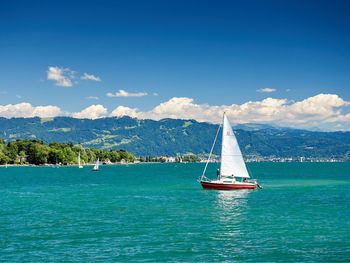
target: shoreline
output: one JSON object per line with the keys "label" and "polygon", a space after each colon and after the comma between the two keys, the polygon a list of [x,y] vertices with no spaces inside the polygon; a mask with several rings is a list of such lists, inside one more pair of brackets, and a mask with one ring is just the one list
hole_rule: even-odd
{"label": "shoreline", "polygon": [[[137,162],[135,163],[115,163],[101,164],[101,166],[124,166],[142,164],[142,165],[153,164],[199,164],[201,163],[206,164],[203,162],[181,162],[183,163],[175,162]],[[45,167],[49,168],[64,167],[78,167],[78,164],[57,165],[53,164],[36,165],[32,164],[6,164],[4,165],[0,165],[0,168],[19,167]],[[265,161],[258,161],[256,162],[246,162],[249,163],[349,163],[350,161],[335,161],[337,162],[331,161],[308,161],[300,162],[294,161],[287,162]],[[88,167],[92,167],[96,164],[94,163],[88,163],[83,165],[83,167],[87,166]]]}
{"label": "shoreline", "polygon": [[[40,165],[30,164],[6,164],[4,165],[0,165],[0,168],[13,167],[78,167],[78,164],[69,164],[65,165],[47,164]],[[130,165],[139,164],[137,163],[113,163],[109,164],[102,164],[99,166],[105,166],[122,165]],[[94,163],[88,163],[83,165],[84,167],[87,166],[93,166],[96,164]]]}

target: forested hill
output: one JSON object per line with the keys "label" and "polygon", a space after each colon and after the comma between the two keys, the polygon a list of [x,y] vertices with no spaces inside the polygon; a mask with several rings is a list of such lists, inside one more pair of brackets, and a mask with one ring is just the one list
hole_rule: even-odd
{"label": "forested hill", "polygon": [[[67,117],[57,117],[55,118],[14,118],[10,119],[0,118],[0,136],[6,141],[21,139],[40,139],[47,143],[55,141],[65,143],[69,142],[86,146],[107,149],[123,149],[142,156],[171,155],[191,153],[199,154],[209,152],[212,143],[218,126],[210,123],[203,123],[192,120],[163,119],[159,121],[134,119],[129,117],[115,118],[107,118],[92,120]],[[295,156],[316,157],[350,157],[350,132],[317,132],[293,129],[272,127],[267,125],[239,125],[235,131],[244,155],[291,157]],[[219,153],[219,140],[214,152]]]}

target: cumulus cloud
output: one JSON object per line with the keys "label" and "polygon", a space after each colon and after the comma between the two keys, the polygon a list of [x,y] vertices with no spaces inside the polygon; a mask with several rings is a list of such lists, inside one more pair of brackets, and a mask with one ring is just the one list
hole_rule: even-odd
{"label": "cumulus cloud", "polygon": [[22,102],[24,103],[12,104],[4,105],[0,105],[0,116],[8,118],[17,117],[55,117],[63,114],[62,110],[59,107],[50,105],[44,106],[33,106],[29,103],[28,103]]}
{"label": "cumulus cloud", "polygon": [[106,96],[111,97],[141,97],[146,96],[149,94],[145,92],[135,92],[137,93],[128,92],[124,90],[119,90],[119,91],[114,93],[108,92],[106,95]]}
{"label": "cumulus cloud", "polygon": [[110,116],[114,117],[118,117],[127,116],[132,117],[134,118],[139,117],[139,113],[136,108],[132,108],[121,106],[119,106],[113,110],[110,115]]}
{"label": "cumulus cloud", "polygon": [[82,77],[80,78],[83,80],[87,80],[100,82],[101,80],[101,78],[92,74],[84,73]]}
{"label": "cumulus cloud", "polygon": [[262,89],[258,89],[257,92],[264,93],[269,93],[274,92],[277,90],[273,88],[260,88]]}
{"label": "cumulus cloud", "polygon": [[55,82],[56,86],[65,87],[69,87],[73,86],[74,72],[68,68],[65,68],[50,66],[47,71],[47,79]]}
{"label": "cumulus cloud", "polygon": [[193,99],[185,97],[176,97],[160,104],[149,111],[138,111],[138,109],[119,106],[111,113],[111,116],[122,116],[127,115],[143,119],[153,119],[158,120],[164,118],[195,119],[195,120],[219,123],[225,111],[233,123],[267,123],[285,126],[303,128],[321,127],[325,129],[333,130],[337,127],[333,124],[340,124],[344,122],[341,126],[350,128],[350,114],[342,114],[342,111],[349,103],[337,95],[333,94],[319,94],[300,101],[295,102],[284,99],[267,98],[260,101],[249,101],[243,104],[221,105],[217,106],[213,105],[195,103]]}
{"label": "cumulus cloud", "polygon": [[88,119],[95,119],[105,117],[107,116],[108,110],[102,105],[98,104],[96,105],[92,105],[86,108],[79,112],[75,112],[71,114],[73,118]]}
{"label": "cumulus cloud", "polygon": [[142,111],[136,108],[132,108],[124,106],[119,106],[110,112],[102,105],[98,104],[89,106],[81,111],[72,113],[64,112],[58,107],[50,105],[46,106],[33,106],[29,103],[10,104],[6,105],[0,105],[0,117],[54,117],[60,115],[66,115],[78,118],[82,118],[95,119],[110,116],[120,117],[127,116],[143,119],[152,119],[157,120],[165,118],[190,119],[215,123],[221,122],[222,116],[225,111],[232,123],[264,123],[297,128],[316,128],[326,130],[350,130],[350,123],[349,102],[335,94],[319,94],[299,101],[291,101],[287,99],[267,98],[260,101],[249,101],[242,104],[220,105],[198,104],[192,98],[182,97],[174,97],[160,104],[148,111]]}

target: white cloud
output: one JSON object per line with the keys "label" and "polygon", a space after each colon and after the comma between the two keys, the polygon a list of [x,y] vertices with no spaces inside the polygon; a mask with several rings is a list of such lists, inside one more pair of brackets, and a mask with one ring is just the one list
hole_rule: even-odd
{"label": "white cloud", "polygon": [[84,75],[80,78],[83,80],[87,80],[100,82],[101,80],[101,78],[92,74],[84,73]]}
{"label": "white cloud", "polygon": [[119,106],[113,110],[110,115],[110,116],[114,117],[118,117],[127,116],[132,117],[134,118],[139,117],[139,113],[138,113],[136,108],[132,108],[121,106]]}
{"label": "white cloud", "polygon": [[277,90],[273,88],[261,88],[257,90],[257,92],[264,93],[269,93],[274,92]]}
{"label": "white cloud", "polygon": [[71,70],[67,68],[65,68],[50,66],[47,71],[47,79],[50,80],[54,81],[56,84],[56,86],[65,87],[69,87],[73,86],[73,82],[72,81],[74,78],[74,71]]}
{"label": "white cloud", "polygon": [[143,112],[133,108],[124,107],[120,106],[111,113],[111,116],[120,116],[127,115],[143,119],[153,119],[157,120],[165,118],[194,119],[200,121],[206,121],[216,123],[220,123],[223,112],[226,112],[232,123],[267,123],[290,127],[307,128],[322,127],[322,129],[333,130],[337,129],[336,125],[340,124],[350,130],[350,114],[342,114],[342,110],[350,103],[334,94],[319,94],[301,101],[295,102],[282,99],[267,98],[261,101],[249,101],[243,104],[221,105],[218,106],[205,104],[196,104],[193,99],[184,97],[175,97],[165,102],[160,104],[149,111]]}
{"label": "white cloud", "polygon": [[342,107],[350,104],[349,103],[345,101],[337,95],[333,94],[318,94],[318,95],[304,99],[305,100],[299,102],[295,102],[291,107],[294,112],[302,114],[315,115],[322,115],[325,117],[337,113],[333,111],[333,109]]}
{"label": "white cloud", "polygon": [[108,92],[106,95],[106,96],[111,97],[139,97],[146,96],[149,94],[145,92],[135,92],[137,93],[128,92],[124,90],[119,90],[119,91],[114,93]]}
{"label": "white cloud", "polygon": [[154,91],[153,96],[158,96],[158,94],[159,93],[155,92]]}
{"label": "white cloud", "polygon": [[87,98],[85,99],[97,100],[100,98],[96,96],[88,96],[84,98]]}
{"label": "white cloud", "polygon": [[76,118],[85,119],[83,118],[90,119],[95,119],[105,117],[107,116],[107,108],[106,108],[102,105],[98,104],[96,105],[92,105],[86,108],[79,112],[71,113],[72,117]]}
{"label": "white cloud", "polygon": [[17,94],[16,97],[16,98],[21,99],[22,97],[22,96]]}
{"label": "white cloud", "polygon": [[182,97],[174,97],[158,105],[149,111],[141,111],[136,108],[121,106],[116,107],[112,112],[108,113],[107,108],[99,104],[90,106],[79,112],[70,113],[62,111],[59,107],[50,105],[44,106],[33,106],[29,103],[10,104],[6,105],[0,105],[0,117],[52,117],[66,115],[78,118],[83,118],[94,119],[109,116],[129,116],[144,119],[152,119],[157,120],[165,118],[188,119],[194,119],[198,121],[205,121],[215,123],[221,122],[223,112],[226,112],[232,123],[264,123],[297,128],[316,128],[324,130],[350,130],[350,123],[349,102],[335,94],[319,94],[300,101],[292,101],[285,99],[267,98],[260,101],[249,101],[242,104],[220,105],[197,104],[192,98]]}
{"label": "white cloud", "polygon": [[27,103],[23,102],[23,103],[16,104],[0,105],[0,116],[3,117],[9,118],[16,117],[53,117],[58,116],[63,114],[63,113],[59,107],[50,105],[44,106],[33,106],[29,103]]}

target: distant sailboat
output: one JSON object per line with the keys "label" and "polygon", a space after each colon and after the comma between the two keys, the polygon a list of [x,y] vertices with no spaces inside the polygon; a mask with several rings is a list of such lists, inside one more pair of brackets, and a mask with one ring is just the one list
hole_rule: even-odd
{"label": "distant sailboat", "polygon": [[221,125],[219,127],[208,159],[203,172],[199,180],[203,188],[208,189],[228,190],[245,189],[255,189],[258,187],[260,188],[259,184],[254,180],[248,180],[250,177],[248,172],[240,149],[236,138],[232,130],[232,128],[225,113],[224,112],[222,127],[222,135],[221,158],[221,165],[220,169],[217,174],[217,180],[212,180],[208,179],[205,175],[206,170],[211,157],[211,156]]}
{"label": "distant sailboat", "polygon": [[99,171],[99,158],[98,158],[93,168],[92,167],[92,171]]}
{"label": "distant sailboat", "polygon": [[80,168],[80,169],[84,167],[81,165],[80,151],[79,153],[78,156],[78,168]]}
{"label": "distant sailboat", "polygon": [[56,158],[56,164],[55,162],[54,168],[59,168],[59,164],[57,160],[57,156]]}

